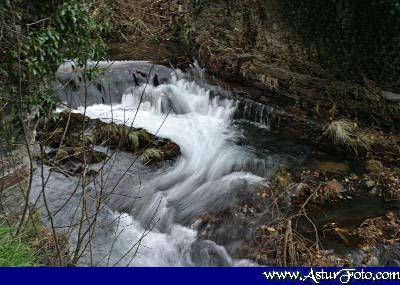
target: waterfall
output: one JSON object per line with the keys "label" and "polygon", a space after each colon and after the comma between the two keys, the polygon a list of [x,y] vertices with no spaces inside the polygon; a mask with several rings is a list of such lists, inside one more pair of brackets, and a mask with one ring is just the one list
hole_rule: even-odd
{"label": "waterfall", "polygon": [[[98,218],[100,225],[92,242],[91,253],[82,257],[80,264],[150,266],[232,265],[243,262],[232,259],[223,247],[210,241],[198,241],[195,229],[190,228],[195,218],[203,214],[235,205],[237,192],[267,184],[266,178],[271,167],[249,150],[236,144],[242,133],[231,124],[241,102],[230,99],[211,95],[210,91],[187,79],[183,73],[177,71],[171,73],[169,80],[157,86],[142,84],[135,86],[131,84],[122,95],[119,104],[93,104],[86,108],[79,106],[75,112],[85,113],[89,117],[145,129],[158,136],[170,139],[180,146],[181,155],[173,165],[154,170],[150,170],[138,162],[119,183],[114,195]],[[56,189],[50,188],[47,193],[54,209],[63,202],[79,181],[71,181],[56,172],[49,181],[48,185],[57,185]],[[128,154],[121,153],[106,165],[107,178],[103,184],[105,191],[111,191],[134,157]],[[270,109],[265,106],[245,103],[242,117],[268,126],[268,116]],[[56,224],[67,225],[74,222],[74,208],[70,206],[63,209],[61,214],[55,217]],[[94,180],[89,186],[89,194],[96,195],[96,187],[101,181]],[[34,184],[40,190],[40,177],[35,177]],[[79,190],[74,198],[78,204]],[[126,198],[139,195],[138,199]]]}
{"label": "waterfall", "polygon": [[274,110],[273,107],[249,100],[245,99],[240,101],[239,100],[237,113],[235,114],[235,118],[245,120],[256,124],[261,127],[263,127],[270,130],[271,126],[271,117]]}

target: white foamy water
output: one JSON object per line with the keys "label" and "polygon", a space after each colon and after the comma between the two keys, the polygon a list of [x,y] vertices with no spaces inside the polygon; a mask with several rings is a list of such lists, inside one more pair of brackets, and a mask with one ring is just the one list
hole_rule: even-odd
{"label": "white foamy water", "polygon": [[[254,165],[257,159],[234,143],[241,134],[231,126],[232,118],[236,105],[235,101],[210,96],[209,92],[196,84],[185,79],[178,73],[174,73],[169,83],[155,87],[151,85],[128,88],[118,105],[93,105],[86,108],[80,107],[76,110],[92,118],[99,118],[106,122],[114,122],[147,129],[151,133],[170,139],[180,146],[181,155],[171,167],[146,174],[142,181],[139,172],[130,171],[118,185],[116,193],[120,196],[115,196],[101,213],[90,253],[83,255],[80,264],[111,265],[152,266],[226,265],[246,264],[246,261],[233,261],[224,248],[210,241],[197,242],[197,232],[189,227],[200,214],[221,210],[235,202],[236,193],[242,189],[266,183],[265,179],[248,171],[249,165]],[[58,190],[49,190],[48,196],[55,210],[73,189],[71,183],[59,182],[65,179],[60,175],[50,178],[49,185],[57,184]],[[104,188],[112,189],[134,157],[123,155],[116,159],[119,165],[117,171],[111,167],[109,177]],[[74,220],[73,207],[65,207],[55,219],[60,224],[67,224]],[[143,92],[143,101],[136,115],[136,110]],[[139,195],[141,199],[130,199],[125,197]],[[36,177],[36,184],[40,184],[40,179]],[[137,166],[140,170],[145,167]]]}

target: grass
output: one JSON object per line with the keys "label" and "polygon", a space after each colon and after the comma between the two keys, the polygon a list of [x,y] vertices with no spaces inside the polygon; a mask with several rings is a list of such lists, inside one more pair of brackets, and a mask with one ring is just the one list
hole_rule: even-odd
{"label": "grass", "polygon": [[351,148],[357,155],[358,151],[362,149],[368,152],[371,147],[372,141],[368,135],[368,134],[358,129],[356,125],[352,122],[348,120],[344,119],[333,121],[326,127],[325,134],[332,138],[334,144],[338,145],[342,145]]}
{"label": "grass", "polygon": [[354,123],[345,119],[340,119],[342,120],[332,121],[328,126],[326,132],[329,133],[335,144],[352,145],[353,143],[352,134],[354,134],[355,130],[355,128]]}
{"label": "grass", "polygon": [[35,252],[34,248],[20,237],[14,237],[13,234],[16,229],[10,228],[0,224],[0,267],[10,267],[33,266],[38,266],[36,259]]}

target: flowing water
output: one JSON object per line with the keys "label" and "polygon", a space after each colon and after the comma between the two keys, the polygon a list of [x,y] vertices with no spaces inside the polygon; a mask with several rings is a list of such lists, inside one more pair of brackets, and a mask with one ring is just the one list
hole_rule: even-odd
{"label": "flowing water", "polygon": [[[238,104],[235,100],[211,94],[210,89],[202,87],[179,71],[174,71],[161,85],[143,84],[136,86],[131,82],[122,96],[119,103],[90,105],[86,108],[80,106],[75,110],[93,118],[143,128],[158,136],[170,139],[180,146],[181,154],[177,161],[157,167],[149,167],[138,161],[132,164],[136,156],[126,153],[115,153],[102,171],[103,175],[89,180],[87,190],[88,198],[87,215],[92,217],[95,210],[95,202],[101,188],[104,193],[113,193],[112,198],[96,217],[97,223],[93,237],[80,261],[82,265],[180,266],[203,265],[231,266],[251,263],[241,260],[233,260],[222,246],[210,241],[198,241],[195,228],[191,226],[197,217],[203,214],[223,209],[235,203],[237,192],[268,184],[268,178],[275,166],[294,157],[266,148],[261,149],[247,140],[250,135],[260,138],[270,136],[264,113],[268,111],[264,107],[258,114],[259,120],[258,125],[246,126],[246,122],[232,120]],[[76,177],[68,177],[54,172],[47,182],[46,194],[56,227],[65,231],[72,230],[71,244],[75,246],[78,229],[72,225],[79,222],[78,217],[82,211],[81,200],[81,181]],[[31,199],[36,199],[43,183],[40,168],[34,178],[34,191]],[[50,170],[44,167],[44,178]],[[64,205],[71,195],[71,201]]]}

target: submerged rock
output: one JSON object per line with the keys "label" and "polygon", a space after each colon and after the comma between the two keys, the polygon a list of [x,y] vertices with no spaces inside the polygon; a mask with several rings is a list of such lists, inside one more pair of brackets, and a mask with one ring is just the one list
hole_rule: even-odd
{"label": "submerged rock", "polygon": [[214,242],[209,240],[200,240],[202,241],[197,241],[192,244],[191,249],[191,256],[192,260],[196,266],[232,266],[232,260],[231,258],[223,247],[218,245]]}
{"label": "submerged rock", "polygon": [[384,246],[379,256],[381,266],[396,267],[400,267],[400,244],[395,244],[397,245],[392,245]]}

